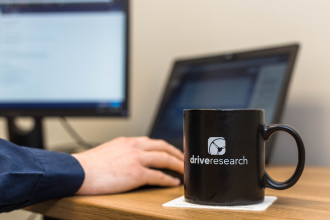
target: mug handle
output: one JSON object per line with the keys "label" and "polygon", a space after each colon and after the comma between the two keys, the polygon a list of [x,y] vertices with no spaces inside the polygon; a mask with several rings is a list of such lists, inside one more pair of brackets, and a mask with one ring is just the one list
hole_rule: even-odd
{"label": "mug handle", "polygon": [[270,177],[266,171],[265,172],[265,176],[266,188],[269,188],[279,190],[283,190],[289,188],[295,184],[297,182],[301,175],[303,171],[305,163],[305,150],[303,142],[298,132],[293,128],[287,125],[275,124],[273,125],[267,126],[269,125],[264,125],[263,130],[263,137],[265,141],[268,141],[272,134],[273,134],[278,131],[283,131],[289,133],[295,140],[297,145],[298,151],[298,163],[295,171],[293,175],[287,180],[283,182],[279,182],[274,180]]}

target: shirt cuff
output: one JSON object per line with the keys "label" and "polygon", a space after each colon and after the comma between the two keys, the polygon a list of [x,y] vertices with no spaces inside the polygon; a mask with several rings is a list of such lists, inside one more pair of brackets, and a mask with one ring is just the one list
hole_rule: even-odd
{"label": "shirt cuff", "polygon": [[43,169],[44,173],[43,177],[40,182],[33,196],[32,195],[32,200],[28,203],[33,204],[52,199],[64,197],[74,195],[79,189],[84,181],[85,175],[84,171],[80,164],[74,157],[69,154],[50,151],[31,148],[29,148],[39,161]]}

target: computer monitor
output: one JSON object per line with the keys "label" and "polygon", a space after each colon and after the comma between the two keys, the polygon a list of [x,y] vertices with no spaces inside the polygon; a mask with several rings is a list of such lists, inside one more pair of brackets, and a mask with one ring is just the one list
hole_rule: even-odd
{"label": "computer monitor", "polygon": [[106,116],[125,117],[129,116],[128,105],[128,93],[129,7],[129,0],[22,0],[18,1],[4,0],[0,2],[0,115],[10,119],[17,116],[32,116],[38,118],[45,116]]}
{"label": "computer monitor", "polygon": [[[287,46],[242,52],[221,54],[216,56],[179,60],[174,63],[174,66],[156,118],[150,133],[150,138],[163,139],[180,149],[183,150],[183,109],[211,109],[256,108],[265,110],[265,118],[266,124],[272,124],[279,123],[280,118],[283,108],[294,64],[298,50],[298,45]],[[273,137],[266,144],[266,159],[269,160],[274,139]]]}

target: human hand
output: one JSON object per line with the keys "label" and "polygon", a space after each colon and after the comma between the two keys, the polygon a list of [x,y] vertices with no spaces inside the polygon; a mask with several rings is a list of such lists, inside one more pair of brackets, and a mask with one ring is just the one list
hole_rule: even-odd
{"label": "human hand", "polygon": [[147,137],[138,137],[132,138],[120,137],[94,148],[81,153],[72,154],[80,163],[85,172],[85,178],[83,184],[76,194],[81,195],[85,195],[108,194],[124,192],[144,185],[175,186],[180,185],[180,180],[157,170],[149,169],[150,168],[163,168],[173,170],[183,174],[184,170],[183,165],[183,155],[181,151],[166,142],[162,140],[154,140]]}

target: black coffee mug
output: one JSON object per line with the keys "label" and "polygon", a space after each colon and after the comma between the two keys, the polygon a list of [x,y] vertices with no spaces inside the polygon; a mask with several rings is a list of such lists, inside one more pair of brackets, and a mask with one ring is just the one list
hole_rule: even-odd
{"label": "black coffee mug", "polygon": [[[298,180],[303,172],[305,161],[305,149],[301,138],[297,131],[288,125],[265,125],[265,111],[261,109],[239,109],[195,110],[184,110],[184,194],[186,202],[210,205],[243,205],[254,204],[263,202],[265,193],[265,187],[280,190],[286,189],[294,185]],[[284,131],[292,135],[297,144],[298,150],[298,164],[293,176],[284,182],[277,182],[270,177],[265,170],[265,143],[276,131]]]}

